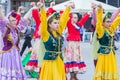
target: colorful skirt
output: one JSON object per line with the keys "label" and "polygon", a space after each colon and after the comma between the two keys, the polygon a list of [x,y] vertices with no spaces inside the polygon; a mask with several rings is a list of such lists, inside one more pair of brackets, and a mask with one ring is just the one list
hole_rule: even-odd
{"label": "colorful skirt", "polygon": [[95,71],[93,80],[120,80],[118,72],[118,67],[116,59],[116,57],[113,51],[112,51],[108,54],[99,54],[98,56],[98,60]]}
{"label": "colorful skirt", "polygon": [[[39,44],[40,40],[39,42],[40,39],[36,39],[33,46],[32,52],[30,56],[30,58],[28,54],[29,60],[26,65],[25,68],[25,69],[27,72],[27,74],[28,72],[30,76],[34,78],[37,78],[38,77],[39,69],[38,64],[38,60],[37,56],[39,52],[40,46],[39,48]],[[26,57],[27,57],[27,56],[26,55]]]}
{"label": "colorful skirt", "polygon": [[[29,71],[31,75],[32,73],[37,75],[38,75],[38,74],[40,70],[40,69],[43,59],[45,51],[44,45],[41,39],[39,38],[37,38],[34,43],[32,51],[30,58],[30,59],[25,67],[25,69]],[[38,76],[32,75],[30,76],[35,77],[36,77]]]}
{"label": "colorful skirt", "polygon": [[23,67],[25,67],[29,60],[31,55],[31,52],[28,52],[24,59],[23,58],[22,63]]}
{"label": "colorful skirt", "polygon": [[12,46],[14,47],[9,51],[5,52],[1,54],[0,55],[0,80],[26,80],[26,77],[24,69],[23,69],[20,55],[19,51],[15,48],[17,47]]}
{"label": "colorful skirt", "polygon": [[58,56],[56,60],[45,60],[43,61],[41,70],[40,75],[40,79],[38,80],[65,80],[66,78],[65,69],[63,60],[59,57],[61,56]]}
{"label": "colorful skirt", "polygon": [[66,71],[67,73],[70,72],[83,73],[86,71],[85,67],[86,69],[86,65],[84,61],[83,60],[82,55],[80,51],[80,41],[68,41],[66,49],[66,52],[64,54],[64,59]]}
{"label": "colorful skirt", "polygon": [[[23,67],[27,67],[26,66],[30,58],[31,54],[31,52],[28,52],[24,59],[23,58],[22,63]],[[38,76],[38,72],[33,71],[29,70],[25,70],[27,74],[28,74],[33,78],[37,78]]]}

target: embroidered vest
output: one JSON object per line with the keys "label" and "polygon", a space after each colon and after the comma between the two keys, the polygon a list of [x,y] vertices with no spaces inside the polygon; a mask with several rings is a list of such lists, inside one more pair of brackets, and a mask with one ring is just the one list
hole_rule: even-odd
{"label": "embroidered vest", "polygon": [[61,58],[62,60],[63,58],[61,51],[62,45],[61,46],[62,42],[62,39],[58,38],[60,39],[57,39],[53,38],[50,34],[50,36],[47,42],[44,42],[44,43],[46,50],[44,57],[44,60],[55,60],[59,54]]}
{"label": "embroidered vest", "polygon": [[106,30],[105,32],[104,30],[104,34],[102,38],[98,39],[100,44],[100,49],[99,47],[98,53],[107,54],[109,54],[112,49],[114,52],[114,47],[113,36],[109,35]]}
{"label": "embroidered vest", "polygon": [[[12,37],[10,33],[11,32],[9,27],[8,26],[4,34],[3,39],[4,46],[2,50],[5,52],[10,50],[10,48],[11,50],[14,45],[12,41]],[[19,33],[17,29],[16,29],[18,36],[18,40],[16,44],[15,45],[18,50],[20,50],[18,44],[19,46],[19,39],[20,41],[19,37]]]}

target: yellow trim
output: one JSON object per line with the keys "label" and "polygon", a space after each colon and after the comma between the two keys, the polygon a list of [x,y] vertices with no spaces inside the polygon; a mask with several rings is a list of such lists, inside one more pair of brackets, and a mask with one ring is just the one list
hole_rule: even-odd
{"label": "yellow trim", "polygon": [[59,54],[62,53],[60,51],[56,52],[57,51],[45,51],[48,52]]}

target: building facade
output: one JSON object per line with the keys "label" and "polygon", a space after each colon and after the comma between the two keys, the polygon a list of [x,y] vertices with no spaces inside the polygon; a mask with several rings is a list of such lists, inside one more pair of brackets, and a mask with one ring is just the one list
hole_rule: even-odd
{"label": "building facade", "polygon": [[120,7],[120,0],[98,0],[96,1],[101,1],[102,2],[116,7]]}
{"label": "building facade", "polygon": [[[37,2],[40,0],[6,0],[10,2],[10,10],[16,10],[17,12],[18,7],[22,5],[25,7],[25,11],[29,11],[27,10],[32,6],[28,5],[31,3],[29,2],[34,2],[32,1]],[[56,3],[57,4],[68,0],[45,0],[45,5],[48,6],[50,5],[50,2],[55,1]]]}

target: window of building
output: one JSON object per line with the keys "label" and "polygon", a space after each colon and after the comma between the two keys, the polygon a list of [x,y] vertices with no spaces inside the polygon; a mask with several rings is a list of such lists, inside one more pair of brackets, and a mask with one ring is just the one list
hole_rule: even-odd
{"label": "window of building", "polygon": [[13,1],[13,5],[16,5],[16,1]]}

